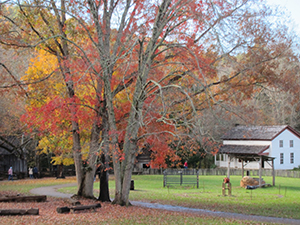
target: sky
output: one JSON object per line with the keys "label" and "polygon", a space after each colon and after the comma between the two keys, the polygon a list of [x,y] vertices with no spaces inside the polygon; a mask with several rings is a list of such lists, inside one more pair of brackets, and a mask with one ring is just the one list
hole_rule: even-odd
{"label": "sky", "polygon": [[[295,27],[294,28],[300,38],[300,0],[267,0],[267,2],[271,5],[278,5],[286,8],[286,10],[290,13],[291,17],[294,21],[297,26]],[[291,24],[290,26],[292,26]]]}

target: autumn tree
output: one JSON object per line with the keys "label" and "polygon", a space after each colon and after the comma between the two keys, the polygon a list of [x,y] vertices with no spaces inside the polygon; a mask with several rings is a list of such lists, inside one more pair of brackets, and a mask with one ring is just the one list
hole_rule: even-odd
{"label": "autumn tree", "polygon": [[[91,169],[83,168],[83,150],[81,141],[78,116],[78,104],[80,104],[80,99],[76,97],[74,79],[70,66],[70,61],[72,54],[74,57],[74,51],[69,47],[68,40],[71,41],[76,36],[79,42],[82,41],[75,31],[76,24],[67,25],[66,14],[66,4],[63,0],[57,9],[55,0],[50,2],[35,2],[28,5],[15,5],[14,9],[16,9],[17,13],[12,14],[7,1],[7,5],[2,5],[2,15],[6,25],[2,29],[3,38],[2,43],[8,46],[12,46],[32,48],[36,46],[40,49],[43,49],[56,57],[56,66],[53,71],[42,71],[34,76],[29,77],[30,79],[25,78],[24,83],[31,84],[41,83],[44,80],[48,81],[53,74],[60,74],[62,82],[57,82],[53,85],[64,84],[65,89],[61,92],[62,96],[50,99],[52,96],[48,95],[42,87],[40,97],[43,99],[37,99],[39,106],[40,115],[44,114],[44,120],[37,117],[38,120],[34,120],[39,129],[45,130],[51,128],[54,132],[57,120],[54,120],[52,124],[48,122],[44,123],[46,119],[45,116],[49,116],[49,112],[56,109],[61,106],[61,109],[69,110],[67,114],[60,112],[67,116],[65,123],[71,125],[67,130],[71,130],[72,146],[79,189],[77,194],[88,197],[93,197],[92,184],[94,176],[90,176],[90,180],[85,179],[85,174],[89,173],[91,174],[95,172],[95,165],[91,165]],[[85,157],[91,162],[95,162],[99,148],[99,133],[100,131],[99,116],[101,112],[98,110],[101,103],[97,100],[95,111],[90,115],[95,115],[94,124],[91,128],[91,140],[90,144],[91,154],[87,152]],[[98,91],[96,98],[100,96],[99,92],[101,86],[96,87]],[[109,200],[109,196],[107,192],[103,199]],[[53,11],[51,12],[45,8],[50,7]],[[14,36],[12,33],[19,34]],[[67,32],[69,38],[67,41]],[[67,141],[71,135],[68,135]]]}
{"label": "autumn tree", "polygon": [[[270,13],[267,8],[259,7],[255,8],[252,1],[221,2],[207,1],[198,2],[192,1],[165,1],[153,3],[148,1],[142,2],[135,2],[127,1],[118,6],[112,1],[101,4],[91,1],[87,1],[97,32],[97,41],[95,45],[99,53],[99,58],[102,69],[102,77],[104,81],[110,129],[112,133],[112,143],[115,147],[114,157],[114,172],[116,179],[116,185],[115,202],[119,204],[128,204],[128,199],[132,168],[138,143],[141,139],[140,132],[144,127],[144,121],[148,114],[148,107],[147,100],[154,95],[155,101],[160,103],[160,115],[154,119],[176,126],[183,123],[188,125],[199,109],[209,107],[222,92],[229,87],[238,86],[241,74],[253,74],[255,79],[259,79],[259,73],[250,71],[258,71],[260,66],[265,62],[272,60],[280,55],[282,48],[276,47],[275,42],[286,41],[284,34],[276,33],[277,37],[274,41],[274,35],[264,18]],[[112,79],[113,80],[116,69],[118,57],[129,55],[138,59],[136,73],[126,73],[126,67],[123,71],[125,79],[128,75],[135,76],[134,90],[129,95],[131,103],[122,152],[123,158],[119,158],[118,141],[118,136],[114,106]],[[220,60],[226,57],[231,60],[231,56],[249,48],[247,62],[233,63],[234,71],[222,80],[217,74],[216,67]],[[117,24],[118,38],[112,42],[110,33],[112,24]],[[266,45],[274,45],[274,51],[264,51]],[[114,10],[117,10],[120,19],[115,23]],[[128,47],[123,47],[124,43],[132,43],[133,51]],[[139,24],[137,18],[144,23]],[[129,61],[131,65],[135,62]]]}
{"label": "autumn tree", "polygon": [[[280,56],[290,41],[280,27],[272,27],[267,17],[273,13],[268,7],[251,0],[221,1],[166,0],[156,1],[92,1],[62,1],[58,5],[53,1],[47,2],[41,1],[26,5],[18,5],[24,24],[19,28],[19,32],[26,30],[32,35],[22,41],[33,42],[57,57],[58,67],[66,88],[67,104],[72,131],[73,153],[79,190],[78,194],[87,197],[92,197],[92,186],[95,169],[95,161],[100,145],[107,154],[109,146],[112,152],[115,180],[115,204],[128,205],[131,176],[136,154],[145,143],[150,143],[157,154],[165,156],[169,149],[168,144],[159,145],[179,133],[178,128],[183,127],[191,131],[196,127],[202,136],[204,120],[200,112],[224,101],[230,101],[233,94],[249,96],[255,83],[272,77],[271,62]],[[88,167],[82,167],[82,155],[80,119],[80,107],[85,105],[84,88],[77,86],[81,79],[88,77],[94,88],[93,95],[94,104],[89,106],[94,111],[90,130],[89,152],[86,161]],[[222,75],[218,70],[228,64],[228,73]],[[15,44],[7,37],[8,43]],[[82,38],[77,40],[75,33]],[[9,29],[18,23],[13,23]]]}

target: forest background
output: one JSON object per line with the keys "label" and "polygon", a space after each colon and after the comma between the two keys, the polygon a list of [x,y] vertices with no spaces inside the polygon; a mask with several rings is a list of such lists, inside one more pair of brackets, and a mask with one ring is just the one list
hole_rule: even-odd
{"label": "forest background", "polygon": [[0,69],[1,82],[0,139],[7,142],[7,136],[21,136],[24,143],[14,149],[22,154],[23,146],[34,146],[34,153],[49,155],[55,165],[75,165],[79,196],[92,198],[94,175],[98,166],[102,173],[100,195],[102,201],[109,201],[108,172],[113,169],[116,181],[114,203],[122,205],[128,204],[131,175],[137,154],[144,150],[151,150],[151,168],[180,167],[185,160],[204,162],[217,152],[220,136],[229,128],[236,124],[257,125],[272,125],[287,124],[299,130],[299,52],[297,35],[287,27],[288,19],[279,8],[270,7],[265,1],[249,0],[162,0],[158,1],[146,0],[62,1],[27,1],[21,2],[8,0],[0,3],[1,10],[0,47],[1,54]]}

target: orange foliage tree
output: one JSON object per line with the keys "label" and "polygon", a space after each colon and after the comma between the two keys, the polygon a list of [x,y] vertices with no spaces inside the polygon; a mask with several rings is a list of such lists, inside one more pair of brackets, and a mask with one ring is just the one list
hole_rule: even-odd
{"label": "orange foliage tree", "polygon": [[[288,39],[280,29],[274,30],[267,19],[272,12],[263,4],[258,5],[253,0],[221,1],[168,0],[156,1],[119,1],[109,0],[63,1],[58,4],[54,1],[37,3],[33,1],[30,6],[18,5],[22,20],[19,27],[12,23],[4,29],[16,29],[20,32],[25,31],[31,34],[18,40],[7,32],[7,43],[22,45],[20,41],[33,43],[57,57],[57,69],[53,71],[60,74],[64,90],[57,97],[51,96],[47,104],[43,105],[48,112],[56,112],[53,124],[46,123],[41,113],[37,118],[39,127],[45,130],[49,127],[52,132],[58,128],[60,115],[64,115],[72,135],[72,149],[79,189],[78,194],[87,197],[93,197],[92,184],[96,168],[95,163],[100,146],[108,154],[110,148],[114,168],[115,182],[115,204],[128,205],[131,176],[136,155],[145,144],[150,145],[156,159],[152,165],[165,166],[163,159],[168,155],[175,161],[174,153],[167,143],[172,137],[180,134],[180,127],[192,131],[195,127],[201,131],[203,122],[200,112],[219,102],[230,99],[230,95],[234,90],[248,95],[252,90],[252,85],[264,78],[264,73],[260,73],[262,66],[280,56],[283,50],[279,43],[288,43]],[[88,141],[89,146],[85,160],[87,166],[82,167],[84,151],[82,141],[87,134],[89,137]],[[221,75],[220,68],[224,67],[225,63],[230,62],[229,73]]]}

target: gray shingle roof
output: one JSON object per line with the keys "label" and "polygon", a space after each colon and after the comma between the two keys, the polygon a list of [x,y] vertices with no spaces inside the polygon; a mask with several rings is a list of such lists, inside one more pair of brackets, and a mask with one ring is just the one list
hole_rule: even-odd
{"label": "gray shingle roof", "polygon": [[0,140],[0,155],[9,155],[14,153],[8,151],[7,149],[10,149],[12,152],[14,149],[14,147],[13,146],[18,147],[19,146],[21,141],[17,137],[13,136],[8,136],[5,138],[6,140],[7,141],[13,145],[12,147],[11,145],[2,140]]}
{"label": "gray shingle roof", "polygon": [[268,146],[257,146],[239,145],[224,145],[219,149],[219,153],[224,154],[243,154],[248,155],[246,154],[253,155],[259,155],[263,153],[263,151],[267,150],[270,147]]}
{"label": "gray shingle roof", "polygon": [[[287,128],[291,129],[293,129],[286,125],[281,125],[279,126],[237,126],[233,128],[224,134],[221,138],[224,140],[271,140],[277,136],[280,133]],[[291,131],[294,132],[294,130]]]}

